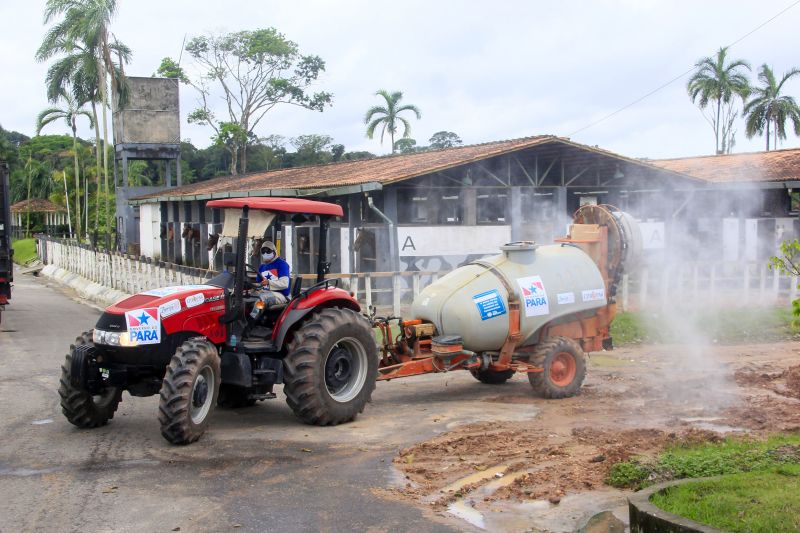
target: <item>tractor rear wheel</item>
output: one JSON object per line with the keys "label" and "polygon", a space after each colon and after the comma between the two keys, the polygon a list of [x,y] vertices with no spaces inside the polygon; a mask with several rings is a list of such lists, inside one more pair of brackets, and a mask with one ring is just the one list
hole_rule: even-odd
{"label": "tractor rear wheel", "polygon": [[317,313],[294,333],[294,337],[288,348],[288,353],[284,360],[284,389],[287,403],[298,417],[306,423],[317,425],[335,425],[353,420],[364,408],[376,386],[378,357],[378,347],[370,325],[364,317],[350,309],[328,308]]}
{"label": "tractor rear wheel", "polygon": [[188,444],[198,440],[205,431],[211,414],[217,401],[221,379],[220,359],[216,346],[204,339],[193,339],[184,342],[172,357],[165,374],[160,392],[159,415],[162,436],[172,444]]}
{"label": "tractor rear wheel", "polygon": [[569,397],[578,394],[586,373],[586,357],[579,344],[570,338],[562,337],[553,337],[542,342],[537,348],[536,352],[530,357],[530,361],[533,365],[543,368],[543,372],[529,372],[528,377],[531,385],[536,393],[543,397],[553,399]]}
{"label": "tractor rear wheel", "polygon": [[72,363],[79,357],[85,357],[75,351],[85,346],[93,346],[91,331],[82,333],[70,347],[70,350],[62,367],[59,390],[60,402],[63,413],[69,422],[80,428],[93,428],[105,425],[112,419],[121,400],[122,390],[114,387],[107,387],[95,395],[77,385],[79,378],[75,375],[76,365]]}
{"label": "tractor rear wheel", "polygon": [[500,371],[482,370],[470,370],[471,375],[480,382],[486,384],[501,384],[506,382],[515,374],[514,370],[509,369],[509,370]]}

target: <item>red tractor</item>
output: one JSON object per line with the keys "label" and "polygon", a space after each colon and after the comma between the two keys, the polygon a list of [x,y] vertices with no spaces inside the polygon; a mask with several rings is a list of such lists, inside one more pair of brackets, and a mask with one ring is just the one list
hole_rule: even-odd
{"label": "red tractor", "polygon": [[[370,399],[377,378],[378,348],[370,325],[353,296],[325,278],[329,265],[326,261],[326,236],[330,218],[343,215],[341,206],[308,200],[283,198],[240,198],[209,201],[207,206],[225,209],[225,235],[237,237],[235,252],[226,264],[233,267],[201,285],[166,287],[137,294],[107,308],[93,329],[82,334],[71,347],[62,370],[59,392],[64,415],[72,424],[85,429],[104,425],[114,416],[124,390],[135,396],[160,395],[158,418],[164,438],[174,444],[188,444],[202,437],[215,406],[237,408],[275,397],[273,385],[283,383],[287,403],[300,419],[314,425],[334,425],[353,420]],[[305,220],[318,217],[320,233],[316,284],[303,289],[299,277],[293,280],[288,302],[252,313],[254,306],[261,306],[254,272],[246,263],[247,237],[263,237],[266,229],[288,217]]]}

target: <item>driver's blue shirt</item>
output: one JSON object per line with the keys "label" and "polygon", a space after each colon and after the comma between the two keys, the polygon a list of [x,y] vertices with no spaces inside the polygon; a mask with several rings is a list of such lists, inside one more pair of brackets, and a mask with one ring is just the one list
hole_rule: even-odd
{"label": "driver's blue shirt", "polygon": [[[274,290],[274,292],[279,292],[288,298],[290,294],[290,268],[287,262],[279,256],[269,263],[264,263],[259,266],[258,273],[256,279],[260,284],[265,278],[265,277],[275,279],[286,277],[289,281],[289,285],[286,289],[278,290]],[[270,273],[267,275],[264,273]]]}

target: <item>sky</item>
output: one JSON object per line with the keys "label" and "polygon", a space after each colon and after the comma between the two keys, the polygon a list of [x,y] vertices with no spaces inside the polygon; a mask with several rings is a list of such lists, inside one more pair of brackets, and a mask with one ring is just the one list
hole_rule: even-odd
{"label": "sky", "polygon": [[[289,138],[304,134],[327,134],[350,150],[368,150],[379,155],[390,151],[389,143],[365,138],[364,112],[381,101],[373,94],[380,89],[403,91],[403,101],[418,106],[423,119],[412,119],[411,137],[424,146],[435,131],[453,131],[467,144],[544,134],[558,135],[632,157],[663,158],[711,154],[714,150],[713,131],[686,93],[688,74],[638,103],[589,128],[585,128],[691,69],[699,58],[714,55],[718,48],[735,42],[797,0],[681,0],[507,1],[440,0],[392,2],[380,0],[301,1],[118,0],[119,10],[110,30],[134,52],[126,74],[151,76],[165,55],[177,59],[185,36],[273,27],[298,44],[302,53],[320,55],[327,67],[313,88],[334,93],[333,105],[321,113],[290,106],[271,110],[255,132],[258,136],[279,135]],[[0,126],[32,136],[37,114],[47,106],[44,83],[47,64],[36,63],[34,56],[45,30],[42,19],[45,0],[0,0],[0,20],[5,21],[0,36]],[[800,4],[732,46],[729,57],[744,59],[752,65],[751,80],[765,62],[779,75],[799,64],[797,28],[800,24]],[[212,129],[186,123],[186,115],[197,107],[197,95],[192,87],[181,86],[181,137],[199,147],[209,146]],[[743,120],[738,120],[735,152],[764,150],[764,138],[746,139]],[[786,86],[787,93],[800,98],[800,76]],[[779,148],[799,147],[800,140],[792,131]],[[67,125],[49,125],[47,133],[70,133]],[[82,127],[79,136],[94,137],[87,125]],[[191,58],[183,54],[182,65],[191,69]]]}

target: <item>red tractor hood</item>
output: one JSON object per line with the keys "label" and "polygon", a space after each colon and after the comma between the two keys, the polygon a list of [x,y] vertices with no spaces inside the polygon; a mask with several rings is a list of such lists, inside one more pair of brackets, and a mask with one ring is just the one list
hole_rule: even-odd
{"label": "red tractor hood", "polygon": [[223,289],[212,285],[185,285],[165,287],[143,292],[125,299],[107,308],[106,312],[114,314],[122,314],[126,312],[144,308],[158,308],[160,318],[166,318],[185,310],[200,306],[208,299],[216,299],[221,300],[223,296]]}

